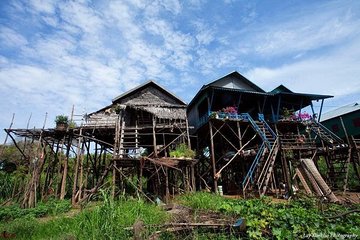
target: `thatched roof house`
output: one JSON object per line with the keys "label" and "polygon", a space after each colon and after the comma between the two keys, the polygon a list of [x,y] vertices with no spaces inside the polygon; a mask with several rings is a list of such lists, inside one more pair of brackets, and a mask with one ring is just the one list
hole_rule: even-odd
{"label": "thatched roof house", "polygon": [[127,109],[128,112],[141,110],[143,118],[154,116],[159,119],[177,119],[186,120],[186,103],[153,81],[149,81],[124,93],[114,98],[111,104],[93,113],[89,114],[88,124],[96,124],[97,126],[106,124],[107,125],[114,123],[117,117],[117,113],[122,109]]}

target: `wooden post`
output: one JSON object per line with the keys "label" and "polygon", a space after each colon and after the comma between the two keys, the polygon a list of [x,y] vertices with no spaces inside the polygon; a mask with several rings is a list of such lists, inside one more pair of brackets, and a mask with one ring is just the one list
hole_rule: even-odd
{"label": "wooden post", "polygon": [[350,142],[349,137],[347,132],[347,128],[346,130],[342,117],[340,115],[339,119],[340,117],[340,120],[343,130],[345,134],[346,139],[349,146],[350,146]]}
{"label": "wooden post", "polygon": [[189,126],[187,116],[186,117],[186,131],[188,143],[188,148],[191,149],[191,142],[189,132]]}
{"label": "wooden post", "polygon": [[[84,145],[86,144],[83,144],[83,146],[81,150],[79,166],[80,170],[79,179],[79,199],[81,199],[83,194],[83,190],[82,192],[83,186],[83,173],[84,169],[83,165],[84,157]],[[87,153],[87,159],[90,159],[91,156],[88,148]],[[89,149],[90,147],[90,139],[89,141]]]}
{"label": "wooden post", "polygon": [[320,109],[319,111],[318,122],[320,122],[321,118],[322,111],[324,100],[325,99],[322,99]]}
{"label": "wooden post", "polygon": [[190,188],[189,175],[189,170],[187,166],[185,168],[184,175],[185,179],[184,177],[185,183],[185,191],[188,192],[189,192]]}
{"label": "wooden post", "polygon": [[[60,196],[61,180],[60,181],[57,179],[61,179],[62,178],[62,172],[61,174],[62,166],[62,160],[63,156],[62,155],[63,151],[64,139],[63,139],[58,142],[58,148],[60,149],[60,153],[59,150],[56,155],[57,158],[59,163],[58,165],[57,176],[56,178],[58,181],[57,180],[56,186],[56,190],[55,192],[57,197],[59,197]],[[60,148],[59,146],[60,144]]]}
{"label": "wooden post", "polygon": [[115,199],[116,183],[116,168],[117,162],[118,161],[114,160],[113,167],[112,182],[112,195],[111,193],[112,199]]}
{"label": "wooden post", "polygon": [[157,150],[156,135],[156,118],[154,115],[152,120],[153,126],[153,141],[154,153],[154,157],[157,158],[158,156]]}
{"label": "wooden post", "polygon": [[169,201],[170,194],[169,189],[169,172],[168,167],[165,167],[165,202],[168,203]]}
{"label": "wooden post", "polygon": [[78,139],[78,147],[76,163],[74,170],[73,184],[72,195],[72,205],[75,205],[76,203],[76,198],[75,198],[78,182],[78,173],[80,158],[81,150],[82,136],[81,138],[82,132],[82,128],[80,128],[80,132],[79,133],[80,137]]}
{"label": "wooden post", "polygon": [[191,166],[191,189],[192,187],[191,191],[195,192],[196,190],[195,175],[195,171],[193,163]]}
{"label": "wooden post", "polygon": [[[289,167],[285,155],[284,150],[281,155],[282,167],[283,175],[285,183],[286,188],[287,188],[288,192],[291,192],[291,180]],[[284,190],[286,191],[286,189]]]}
{"label": "wooden post", "polygon": [[68,169],[68,164],[70,148],[71,140],[69,140],[68,143],[67,147],[66,154],[64,161],[64,167],[62,177],[61,189],[60,194],[60,199],[63,200],[65,196],[66,192],[66,184]]}
{"label": "wooden post", "polygon": [[[7,139],[9,135],[10,134],[6,131],[7,132],[3,145],[0,150],[1,150],[1,153],[0,153],[2,156],[5,146],[6,142],[7,144]],[[13,113],[11,122],[9,128],[10,129],[11,129],[14,121],[15,113]]]}
{"label": "wooden post", "polygon": [[[358,170],[358,166],[360,159],[360,153],[357,149],[357,148],[354,137],[355,136],[351,136],[353,144],[352,149],[353,153],[352,158],[353,168],[358,179],[360,182],[360,175]],[[358,161],[356,161],[356,159],[357,157]]]}
{"label": "wooden post", "polygon": [[213,189],[216,194],[217,192],[217,178],[215,177],[216,173],[216,167],[215,154],[213,137],[213,129],[211,120],[209,121],[210,139],[210,144],[211,144],[210,148],[211,152],[211,158],[213,173]]}
{"label": "wooden post", "polygon": [[139,191],[142,192],[142,187],[143,183],[142,181],[143,173],[144,161],[145,161],[144,159],[140,159],[139,164],[140,162],[139,167],[139,177],[138,175],[139,181],[139,187],[137,187],[141,190]]}
{"label": "wooden post", "polygon": [[242,141],[241,130],[239,121],[235,122],[237,123],[237,127],[239,140],[239,147],[241,150],[243,143],[242,145]]}

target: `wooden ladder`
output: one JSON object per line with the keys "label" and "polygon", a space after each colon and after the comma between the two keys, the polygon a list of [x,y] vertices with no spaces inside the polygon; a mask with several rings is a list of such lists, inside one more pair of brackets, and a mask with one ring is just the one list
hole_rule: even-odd
{"label": "wooden ladder", "polygon": [[259,193],[261,196],[265,194],[267,190],[272,174],[273,174],[274,166],[277,156],[279,149],[278,139],[276,139],[269,154],[268,155],[266,160],[257,179],[257,184]]}

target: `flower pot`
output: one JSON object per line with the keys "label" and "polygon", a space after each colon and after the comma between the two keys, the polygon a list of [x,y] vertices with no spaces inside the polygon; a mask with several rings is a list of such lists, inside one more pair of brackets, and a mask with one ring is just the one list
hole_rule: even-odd
{"label": "flower pot", "polygon": [[56,125],[56,130],[63,131],[65,131],[67,129],[68,125],[69,124],[63,123],[59,123],[57,124]]}

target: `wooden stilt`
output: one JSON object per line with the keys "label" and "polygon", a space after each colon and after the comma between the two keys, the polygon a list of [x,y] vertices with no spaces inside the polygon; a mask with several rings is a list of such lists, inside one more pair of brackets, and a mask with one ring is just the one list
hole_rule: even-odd
{"label": "wooden stilt", "polygon": [[165,167],[165,202],[168,203],[170,198],[169,183],[169,172],[168,167]]}
{"label": "wooden stilt", "polygon": [[69,155],[71,142],[70,139],[67,143],[67,147],[66,154],[64,161],[64,166],[63,170],[61,186],[60,193],[60,199],[63,200],[66,194],[66,186],[68,171],[68,167]]}
{"label": "wooden stilt", "polygon": [[112,195],[111,193],[112,199],[115,199],[116,185],[116,169],[117,161],[114,161],[114,164],[112,174]]}
{"label": "wooden stilt", "polygon": [[154,153],[154,157],[157,158],[158,156],[157,148],[156,137],[156,118],[154,115],[152,119],[153,126],[152,130],[153,136],[153,141]]}
{"label": "wooden stilt", "polygon": [[213,190],[216,194],[217,192],[217,187],[216,168],[215,152],[214,148],[213,131],[212,122],[210,119],[209,123],[210,137],[210,142],[211,146],[210,147],[211,154],[211,158],[213,174]]}
{"label": "wooden stilt", "polygon": [[[72,205],[75,205],[76,203],[75,195],[76,195],[78,183],[78,174],[80,161],[81,149],[82,141],[82,137],[79,137],[78,140],[78,146],[77,153],[76,162],[74,170],[73,184],[72,195]],[[82,127],[80,130],[80,135],[82,135]]]}

